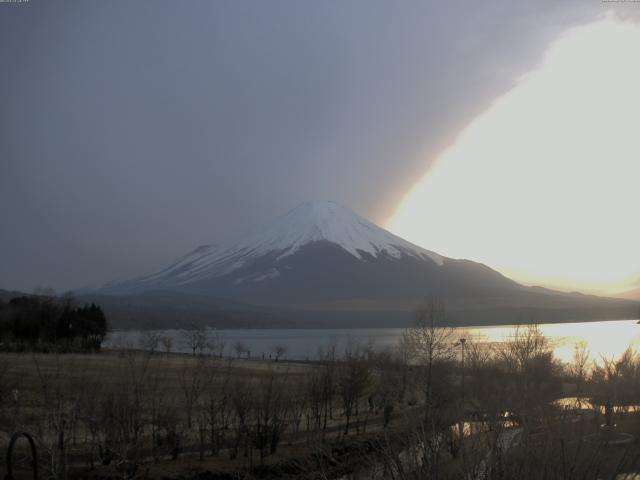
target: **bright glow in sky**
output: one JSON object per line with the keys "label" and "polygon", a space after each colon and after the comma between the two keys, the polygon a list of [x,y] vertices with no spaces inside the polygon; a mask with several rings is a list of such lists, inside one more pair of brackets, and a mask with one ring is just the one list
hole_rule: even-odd
{"label": "bright glow in sky", "polygon": [[417,244],[447,256],[481,261],[520,282],[603,293],[612,293],[631,289],[640,276],[640,56],[640,25],[610,17],[598,22],[570,30],[551,46],[540,65],[461,132],[454,144],[439,157],[433,166],[405,197],[387,225],[391,231]]}

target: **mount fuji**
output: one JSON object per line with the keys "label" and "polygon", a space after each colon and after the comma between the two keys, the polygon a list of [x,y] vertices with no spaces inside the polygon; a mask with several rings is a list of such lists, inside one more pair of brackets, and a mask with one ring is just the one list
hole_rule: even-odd
{"label": "mount fuji", "polygon": [[[393,326],[411,322],[413,311],[427,298],[436,296],[446,301],[452,320],[461,323],[490,323],[583,318],[586,312],[592,312],[596,318],[624,317],[631,302],[554,291],[520,285],[481,263],[448,258],[413,244],[368,221],[347,208],[332,202],[306,202],[231,246],[200,246],[164,269],[131,280],[107,285],[84,295],[101,296],[109,302],[122,303],[122,299],[148,307],[172,299],[171,304],[193,305],[194,301],[215,319],[221,308],[226,311],[243,311],[245,320],[253,315],[263,318],[278,318],[288,324],[313,326],[378,325]],[[222,323],[234,325],[233,319]]]}

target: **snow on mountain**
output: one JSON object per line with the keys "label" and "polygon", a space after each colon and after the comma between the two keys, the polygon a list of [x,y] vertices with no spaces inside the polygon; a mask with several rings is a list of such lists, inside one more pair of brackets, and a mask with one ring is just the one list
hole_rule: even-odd
{"label": "snow on mountain", "polygon": [[358,259],[362,259],[364,253],[377,257],[383,253],[399,259],[403,254],[419,258],[429,258],[438,264],[442,264],[442,257],[435,253],[421,248],[389,232],[361,217],[349,209],[335,203],[326,201],[316,201],[304,203],[261,230],[232,247],[231,251],[261,255],[271,252],[282,252],[280,258],[293,254],[306,244],[316,241],[327,241],[338,245]]}
{"label": "snow on mountain", "polygon": [[[208,246],[200,247],[182,258],[167,268],[135,280],[140,286],[154,284],[168,284],[181,285],[207,278],[219,277],[245,266],[254,259],[270,254],[276,254],[278,260],[294,254],[304,246],[314,242],[326,241],[337,245],[359,260],[364,260],[366,255],[377,257],[384,255],[397,259],[404,255],[433,262],[437,265],[442,265],[444,259],[440,255],[417,246],[389,232],[367,220],[345,207],[329,201],[315,201],[304,203],[235,244],[225,249]],[[278,275],[277,270],[264,273],[251,280],[258,281],[273,278]]]}
{"label": "snow on mountain", "polygon": [[226,322],[231,325],[279,325],[285,324],[326,326],[367,325],[394,326],[405,325],[413,315],[413,309],[431,295],[445,300],[458,321],[491,322],[513,322],[520,318],[574,319],[588,311],[596,318],[626,318],[630,311],[637,311],[637,303],[554,292],[522,286],[485,265],[468,260],[446,258],[410,243],[377,226],[346,208],[331,202],[306,202],[229,247],[202,246],[155,273],[123,282],[114,282],[97,289],[85,290],[86,299],[112,305],[109,314],[127,320],[155,322],[162,318],[169,326],[184,321],[184,315],[199,315],[207,321]]}
{"label": "snow on mountain", "polygon": [[215,255],[219,248],[217,245],[203,245],[183,256],[170,266],[163,269],[136,279],[141,285],[147,284],[160,283],[169,279],[187,279],[192,273],[208,263],[210,258]]}

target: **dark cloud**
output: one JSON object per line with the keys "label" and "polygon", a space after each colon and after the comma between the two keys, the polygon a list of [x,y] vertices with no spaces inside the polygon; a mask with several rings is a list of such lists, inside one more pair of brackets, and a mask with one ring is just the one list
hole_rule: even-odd
{"label": "dark cloud", "polygon": [[601,2],[525,2],[323,1],[91,1],[32,0],[26,4],[0,3],[0,217],[0,287],[30,289],[39,283],[62,289],[145,272],[201,243],[224,242],[306,199],[334,199],[382,222],[415,179],[420,178],[436,154],[453,139],[457,131],[538,61],[546,45],[563,29],[603,14]]}

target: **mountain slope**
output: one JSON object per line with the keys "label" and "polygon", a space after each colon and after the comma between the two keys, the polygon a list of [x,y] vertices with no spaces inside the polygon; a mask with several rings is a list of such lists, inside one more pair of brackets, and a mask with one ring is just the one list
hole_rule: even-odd
{"label": "mountain slope", "polygon": [[376,324],[396,325],[411,318],[411,313],[426,297],[437,296],[443,299],[459,319],[471,319],[476,323],[507,321],[583,318],[588,312],[594,312],[595,317],[627,316],[631,302],[555,292],[522,286],[484,265],[472,261],[451,259],[412,244],[375,225],[346,208],[331,202],[307,202],[227,248],[200,247],[162,270],[133,280],[109,285],[93,293],[100,294],[138,296],[145,293],[222,298],[277,310],[301,322],[322,322],[361,317],[362,321],[377,319]]}
{"label": "mountain slope", "polygon": [[[136,293],[152,290],[171,290],[257,300],[284,303],[298,303],[315,299],[364,298],[375,296],[416,296],[415,290],[424,291],[424,282],[433,284],[439,294],[445,293],[448,285],[469,290],[478,275],[482,277],[476,286],[482,291],[496,282],[506,288],[518,285],[488,268],[472,262],[452,260],[417,246],[377,226],[346,208],[331,202],[306,202],[235,244],[225,249],[208,246],[200,247],[162,270],[130,281],[108,285],[100,291],[113,294]],[[280,292],[273,297],[274,289]]]}
{"label": "mountain slope", "polygon": [[[306,202],[275,221],[235,244],[225,249],[203,246],[186,255],[170,266],[157,272],[126,282],[109,286],[107,290],[114,292],[140,291],[161,287],[176,287],[226,275],[242,269],[265,257],[272,257],[276,263],[299,252],[305,246],[318,242],[325,242],[336,245],[358,260],[370,257],[377,258],[383,256],[399,259],[404,256],[425,260],[441,265],[444,260],[441,256],[412,244],[364,219],[353,212],[332,202]],[[273,278],[280,274],[279,270],[265,269],[263,273],[254,275],[253,282]]]}
{"label": "mountain slope", "polygon": [[169,266],[158,271],[135,279],[133,282],[137,284],[137,290],[148,290],[165,285],[169,286],[183,282],[188,282],[189,278],[200,268],[208,263],[210,258],[216,254],[218,247],[214,245],[203,245],[185,255]]}
{"label": "mountain slope", "polygon": [[640,289],[636,289],[628,291],[615,295],[615,297],[633,300],[639,300],[640,302]]}

